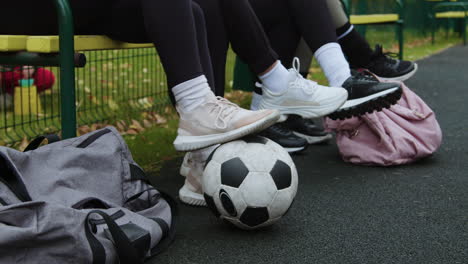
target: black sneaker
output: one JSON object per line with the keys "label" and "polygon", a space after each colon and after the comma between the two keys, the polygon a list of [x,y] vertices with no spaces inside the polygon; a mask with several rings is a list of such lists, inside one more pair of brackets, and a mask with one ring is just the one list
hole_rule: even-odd
{"label": "black sneaker", "polygon": [[389,53],[383,53],[382,46],[377,45],[371,58],[371,63],[364,68],[368,69],[368,70],[376,75],[383,80],[390,81],[404,81],[410,78],[415,74],[418,69],[418,67],[416,63],[409,61],[402,61],[389,57],[393,54]]}
{"label": "black sneaker", "polygon": [[313,120],[309,119],[302,118],[301,116],[295,115],[289,115],[288,119],[285,121],[285,125],[291,130],[292,130],[295,135],[307,140],[308,144],[316,144],[324,142],[330,140],[333,136],[329,133],[325,132],[323,128],[315,124]]}
{"label": "black sneaker", "polygon": [[308,141],[303,138],[297,136],[282,123],[278,123],[271,126],[258,134],[265,137],[266,137],[272,140],[286,149],[289,153],[293,153],[302,151],[306,149],[308,145]]}
{"label": "black sneaker", "polygon": [[350,118],[354,116],[359,116],[376,111],[380,111],[384,108],[388,108],[399,100],[402,94],[402,89],[400,83],[381,83],[370,73],[366,71],[360,72],[353,71],[351,77],[346,80],[342,86],[344,88],[348,91],[348,99],[343,106],[329,116],[332,119],[343,119]]}

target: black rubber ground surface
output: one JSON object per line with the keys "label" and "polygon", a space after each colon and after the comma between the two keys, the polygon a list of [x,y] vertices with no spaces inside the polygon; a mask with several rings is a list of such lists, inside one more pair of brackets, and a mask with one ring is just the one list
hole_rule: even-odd
{"label": "black rubber ground surface", "polygon": [[[375,168],[355,166],[343,163],[340,159],[335,145],[313,146],[302,154],[294,157],[300,176],[300,185],[296,201],[288,216],[272,227],[258,232],[245,232],[218,222],[207,209],[190,207],[181,205],[177,238],[172,247],[148,263],[156,263],[375,263],[439,263],[443,264],[468,263],[468,47],[456,47],[419,62],[419,72],[406,84],[423,98],[435,110],[444,133],[444,142],[440,150],[435,156],[412,165],[390,168]],[[160,176],[154,176],[152,180],[158,188],[166,189],[175,196],[184,179],[177,174],[181,160],[167,162]]]}

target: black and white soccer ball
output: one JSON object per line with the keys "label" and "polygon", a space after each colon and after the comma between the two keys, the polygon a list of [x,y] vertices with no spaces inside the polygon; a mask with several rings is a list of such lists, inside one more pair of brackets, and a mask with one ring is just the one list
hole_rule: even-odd
{"label": "black and white soccer ball", "polygon": [[279,145],[267,138],[256,136],[251,136],[224,144],[217,148],[207,160],[202,182],[204,194],[207,205],[216,216],[226,220],[243,229],[249,230],[270,225],[279,220],[289,209],[296,195],[298,184],[298,177],[295,165],[287,151]]}

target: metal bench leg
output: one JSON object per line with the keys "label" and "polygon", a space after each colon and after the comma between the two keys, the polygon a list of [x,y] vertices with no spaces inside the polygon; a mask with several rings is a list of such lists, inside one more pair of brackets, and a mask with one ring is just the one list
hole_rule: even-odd
{"label": "metal bench leg", "polygon": [[398,30],[399,48],[399,59],[402,60],[403,60],[404,50],[404,26],[403,21],[400,21],[397,23],[398,27],[397,31]]}
{"label": "metal bench leg", "polygon": [[466,46],[467,42],[467,38],[466,34],[467,36],[466,29],[466,20],[467,22],[466,15],[463,19],[463,26],[462,30],[463,40],[464,45]]}
{"label": "metal bench leg", "polygon": [[74,57],[74,29],[72,12],[66,1],[56,0],[55,3],[58,11],[59,29],[60,61],[60,75],[61,97],[61,115],[62,139],[71,138],[76,136],[76,121],[75,80]]}

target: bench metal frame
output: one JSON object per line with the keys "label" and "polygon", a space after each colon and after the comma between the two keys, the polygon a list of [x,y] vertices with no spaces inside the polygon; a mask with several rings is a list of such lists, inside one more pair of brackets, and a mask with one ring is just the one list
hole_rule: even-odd
{"label": "bench metal frame", "polygon": [[[402,0],[394,0],[394,1],[396,5],[395,9],[395,13],[398,14],[399,18],[397,21],[388,22],[382,23],[377,23],[359,24],[362,25],[382,25],[395,24],[397,27],[397,34],[399,45],[399,59],[401,60],[403,59],[404,51],[404,12],[403,13],[404,7],[404,1]],[[349,0],[340,0],[342,3],[349,18],[352,14],[351,13],[351,1]],[[363,14],[366,15],[371,15],[369,14]]]}
{"label": "bench metal frame", "polygon": [[76,66],[81,67],[85,65],[84,57],[79,54],[75,54],[74,45],[74,28],[72,11],[67,0],[53,0],[58,15],[59,37],[60,48],[59,53],[47,54],[41,54],[26,52],[0,52],[0,65],[10,65],[14,66],[29,65],[45,66],[60,67],[61,120],[62,138],[71,138],[76,136],[76,116],[75,73],[75,60],[79,61]]}
{"label": "bench metal frame", "polygon": [[[468,11],[468,3],[464,2],[443,2],[445,3],[440,3],[433,6],[432,11],[430,14],[431,24],[431,28],[432,44],[435,44],[435,33],[437,26],[437,19],[461,19],[463,27],[461,32],[463,40],[463,44],[466,45],[467,43],[467,35],[466,31]],[[465,14],[463,18],[436,18],[436,14],[440,12],[451,12],[449,11],[462,12]]]}

